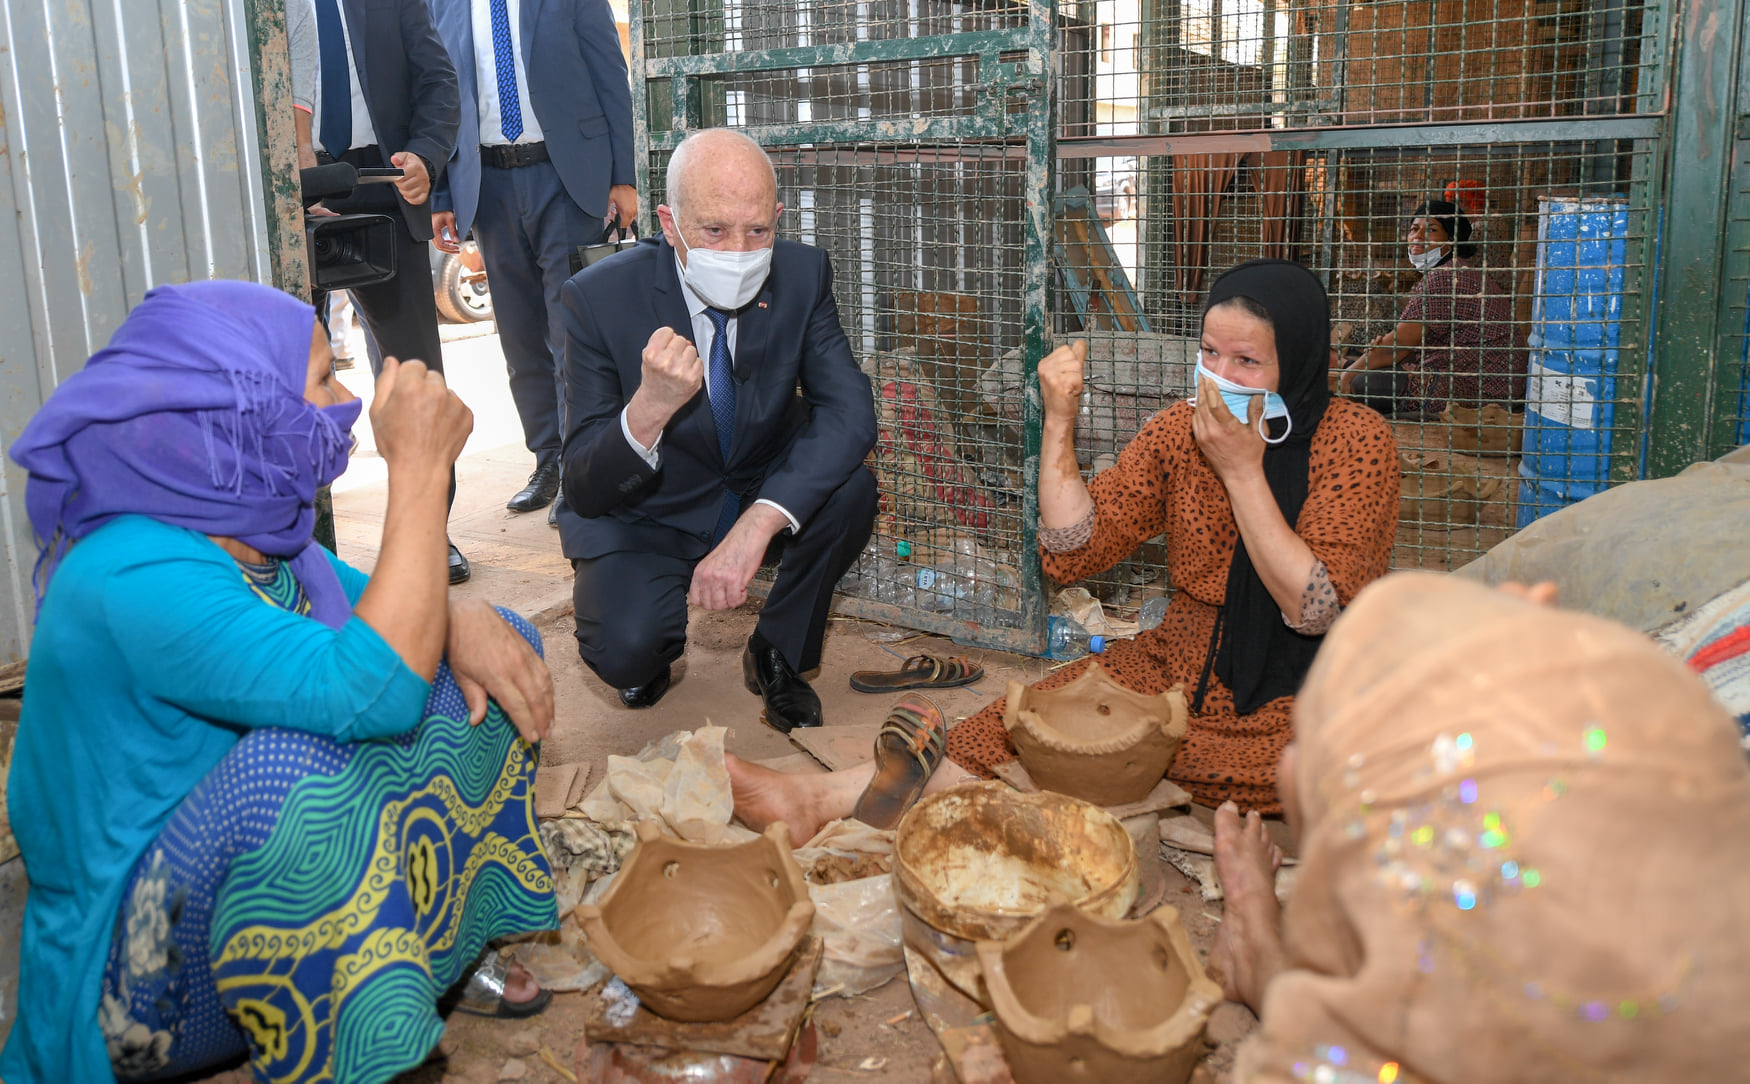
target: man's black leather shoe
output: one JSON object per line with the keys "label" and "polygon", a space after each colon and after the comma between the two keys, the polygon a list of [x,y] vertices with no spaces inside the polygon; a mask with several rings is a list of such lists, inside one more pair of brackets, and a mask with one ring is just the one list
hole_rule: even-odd
{"label": "man's black leather shoe", "polygon": [[554,500],[549,506],[547,521],[548,525],[556,528],[558,525],[558,514],[560,505],[560,501]]}
{"label": "man's black leather shoe", "polygon": [[756,633],[749,641],[743,657],[744,677],[748,690],[763,697],[765,708],[765,721],[784,734],[798,727],[818,727],[822,725],[822,708],[818,695],[791,667],[780,651]]}
{"label": "man's black leather shoe", "polygon": [[619,699],[628,708],[646,708],[655,705],[669,689],[671,684],[671,668],[666,664],[653,679],[641,685],[619,690]]}
{"label": "man's black leather shoe", "polygon": [[524,513],[546,507],[554,501],[559,489],[561,472],[559,461],[555,459],[539,464],[530,478],[528,485],[509,500],[506,507],[513,512]]}
{"label": "man's black leather shoe", "polygon": [[471,567],[468,561],[453,543],[448,543],[448,575],[450,584],[455,585],[465,582],[471,577]]}

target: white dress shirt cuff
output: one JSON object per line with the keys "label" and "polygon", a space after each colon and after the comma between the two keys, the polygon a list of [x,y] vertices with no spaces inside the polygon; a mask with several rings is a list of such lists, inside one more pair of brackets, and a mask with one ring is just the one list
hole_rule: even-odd
{"label": "white dress shirt cuff", "polygon": [[800,522],[783,506],[769,499],[760,498],[755,501],[755,505],[765,505],[777,510],[788,520],[792,535],[800,532]]}
{"label": "white dress shirt cuff", "polygon": [[647,464],[653,470],[659,469],[660,459],[660,448],[661,434],[659,433],[656,439],[649,448],[639,443],[632,435],[627,418],[627,408],[623,408],[620,417],[620,426],[625,439],[631,447]]}

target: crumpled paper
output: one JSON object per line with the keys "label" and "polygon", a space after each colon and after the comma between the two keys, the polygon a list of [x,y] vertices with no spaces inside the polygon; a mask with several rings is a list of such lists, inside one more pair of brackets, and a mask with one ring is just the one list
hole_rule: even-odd
{"label": "crumpled paper", "polygon": [[633,757],[609,756],[606,775],[577,808],[586,818],[603,824],[651,819],[660,822],[666,831],[688,842],[715,845],[737,844],[756,838],[757,834],[729,822],[734,808],[724,756],[725,728],[707,725],[696,731],[678,731],[654,742]]}
{"label": "crumpled paper", "polygon": [[1105,637],[1109,640],[1133,637],[1139,633],[1140,627],[1137,622],[1111,618],[1106,615],[1099,599],[1095,598],[1085,587],[1071,587],[1060,590],[1052,600],[1051,614],[1072,618],[1091,634]]}

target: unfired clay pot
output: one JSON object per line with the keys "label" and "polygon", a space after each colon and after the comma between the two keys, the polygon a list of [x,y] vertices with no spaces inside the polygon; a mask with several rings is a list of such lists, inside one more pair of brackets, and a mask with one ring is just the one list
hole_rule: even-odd
{"label": "unfired clay pot", "polygon": [[1188,709],[1182,689],[1177,686],[1153,697],[1133,692],[1111,680],[1096,659],[1074,680],[1058,688],[1042,690],[1009,682],[1003,722],[1027,773],[1038,787],[1109,807],[1142,800],[1159,783],[1173,759],[1188,728]]}
{"label": "unfired clay pot", "polygon": [[638,824],[639,841],[599,905],[582,905],[576,911],[592,951],[637,994],[645,1008],[671,1019],[690,1022],[729,1020],[761,1002],[783,978],[811,924],[814,910],[802,872],[792,857],[787,828],[780,823],[767,828],[762,838],[734,847],[701,846],[666,838],[654,821]]}
{"label": "unfired clay pot", "polygon": [[996,1016],[998,1037],[1016,1084],[1061,1084],[1077,1080],[1105,1084],[1184,1084],[1203,1051],[1201,1037],[1209,1014],[1222,1000],[1221,988],[1204,974],[1174,907],[1165,905],[1138,921],[1109,921],[1064,904],[1047,911],[1007,943],[980,941],[977,953]]}
{"label": "unfired clay pot", "polygon": [[1008,939],[1053,903],[1066,902],[1111,918],[1126,915],[1138,894],[1138,864],[1133,840],[1120,822],[1096,806],[1054,792],[1020,793],[1001,783],[966,783],[922,799],[908,811],[894,832],[894,885],[904,911],[905,943],[928,958],[950,982],[974,999],[985,1003],[975,951],[976,941]]}

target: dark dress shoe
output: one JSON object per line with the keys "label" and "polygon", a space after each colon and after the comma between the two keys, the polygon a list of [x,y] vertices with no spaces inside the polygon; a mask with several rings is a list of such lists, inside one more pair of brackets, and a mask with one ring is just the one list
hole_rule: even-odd
{"label": "dark dress shoe", "polygon": [[453,542],[448,544],[448,568],[449,584],[454,585],[465,582],[471,577],[471,566]]}
{"label": "dark dress shoe", "polygon": [[619,690],[619,698],[626,707],[635,709],[651,707],[657,703],[669,689],[671,684],[671,669],[666,664],[653,679],[641,685]]}
{"label": "dark dress shoe", "polygon": [[553,460],[538,465],[535,471],[530,477],[528,485],[509,500],[506,507],[513,512],[524,513],[546,507],[554,501],[559,489],[561,473],[559,461]]}
{"label": "dark dress shoe", "polygon": [[765,705],[765,720],[779,732],[787,733],[796,728],[822,726],[822,709],[818,695],[792,668],[780,651],[756,634],[748,643],[743,656],[744,678],[749,691],[761,696]]}
{"label": "dark dress shoe", "polygon": [[550,527],[558,527],[558,515],[560,504],[559,500],[555,500],[549,506],[547,521]]}

